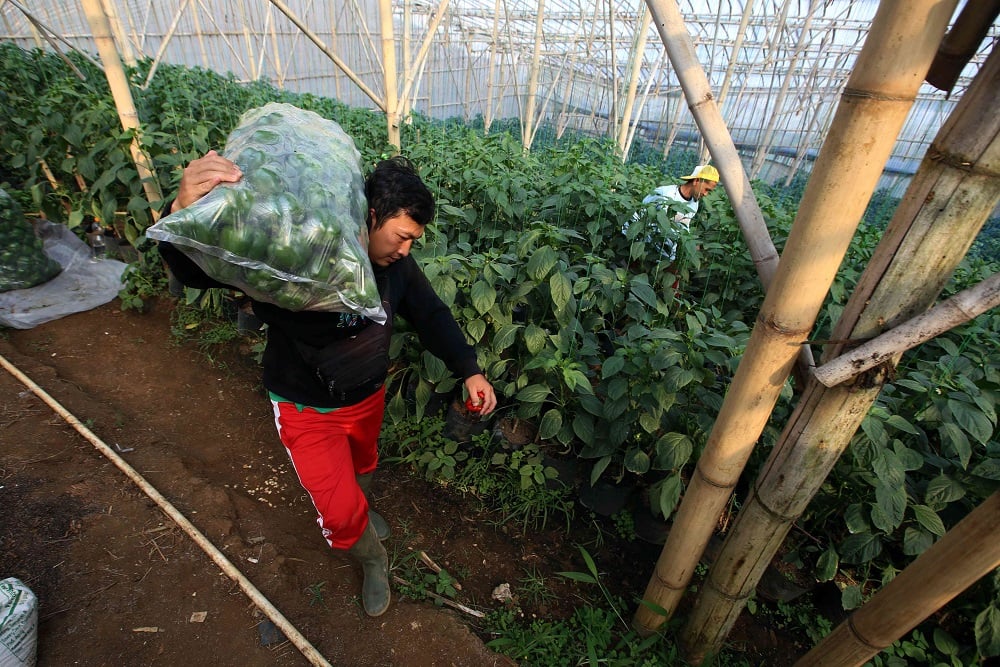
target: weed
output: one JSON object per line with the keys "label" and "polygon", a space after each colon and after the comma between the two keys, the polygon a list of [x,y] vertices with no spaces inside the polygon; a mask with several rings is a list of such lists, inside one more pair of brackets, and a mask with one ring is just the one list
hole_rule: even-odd
{"label": "weed", "polygon": [[611,518],[619,537],[624,540],[630,542],[634,540],[635,536],[635,523],[633,515],[628,509],[623,509],[613,515]]}
{"label": "weed", "polygon": [[326,602],[324,598],[323,591],[326,584],[325,580],[306,587],[305,591],[309,596],[309,606],[319,606],[325,609],[327,608]]}
{"label": "weed", "polygon": [[529,570],[525,570],[526,576],[520,579],[518,589],[520,593],[520,597],[528,606],[537,607],[552,601],[556,598],[556,594],[548,587],[545,577],[534,567]]}

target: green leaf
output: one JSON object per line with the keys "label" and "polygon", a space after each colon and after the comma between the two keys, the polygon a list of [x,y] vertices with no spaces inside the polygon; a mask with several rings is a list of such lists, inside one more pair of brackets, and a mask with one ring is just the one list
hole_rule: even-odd
{"label": "green leaf", "polygon": [[823,582],[832,580],[836,576],[839,566],[839,557],[836,550],[830,545],[818,558],[815,575],[817,581]]}
{"label": "green leaf", "polygon": [[562,415],[557,409],[553,408],[546,411],[539,423],[538,436],[541,440],[550,440],[558,433],[562,425]]}
{"label": "green leaf", "polygon": [[886,421],[887,424],[897,429],[913,435],[920,435],[921,431],[904,418],[898,415],[891,415]]}
{"label": "green leaf", "polygon": [[638,474],[645,474],[650,469],[650,456],[636,446],[627,452],[624,459],[624,465],[628,471]]}
{"label": "green leaf", "polygon": [[848,536],[840,546],[839,551],[844,562],[855,564],[860,564],[870,561],[880,554],[882,550],[882,541],[878,535],[868,532],[864,532]]}
{"label": "green leaf", "polygon": [[545,279],[557,261],[557,257],[554,249],[550,246],[543,246],[532,253],[526,268],[528,275],[533,279],[540,282]]}
{"label": "green leaf", "polygon": [[524,335],[525,344],[528,352],[532,355],[537,355],[545,346],[548,340],[545,331],[536,325],[532,324],[528,324],[525,328]]}
{"label": "green leaf", "polygon": [[933,544],[933,537],[929,532],[911,527],[907,527],[904,532],[903,541],[903,554],[909,556],[916,556],[922,553]]}
{"label": "green leaf", "polygon": [[581,394],[592,394],[593,390],[589,378],[579,370],[568,368],[563,370],[563,377],[564,381],[569,388]]}
{"label": "green leaf", "polygon": [[845,512],[845,523],[850,533],[855,534],[865,532],[869,530],[869,525],[862,503],[855,503],[848,506]]}
{"label": "green leaf", "polygon": [[891,486],[880,480],[876,484],[876,503],[872,508],[871,514],[872,522],[878,529],[886,533],[892,533],[902,522],[906,506],[906,495],[904,490],[900,487]]}
{"label": "green leaf", "polygon": [[944,535],[946,531],[945,527],[937,512],[925,505],[914,505],[912,509],[918,523],[925,529],[931,533],[940,537]]}
{"label": "green leaf", "polygon": [[971,446],[965,432],[955,424],[948,422],[941,425],[938,429],[938,433],[942,441],[959,459],[963,469],[967,468],[972,452]]}
{"label": "green leaf", "polygon": [[994,657],[1000,655],[1000,609],[994,604],[989,606],[977,615],[975,622],[975,634],[977,646],[980,654],[985,658]]}
{"label": "green leaf", "polygon": [[572,286],[565,274],[556,272],[552,274],[549,281],[551,296],[557,310],[562,310],[569,304],[572,294]]}
{"label": "green leaf", "polygon": [[473,305],[480,315],[487,313],[492,308],[496,301],[497,291],[491,284],[484,280],[478,280],[472,285],[471,296]]}
{"label": "green leaf", "polygon": [[468,321],[466,324],[466,330],[473,343],[478,343],[482,338],[486,331],[486,323],[481,319],[477,318]]}
{"label": "green leaf", "polygon": [[625,362],[624,357],[616,355],[606,358],[602,365],[602,378],[605,379],[612,377],[621,371],[624,367]]}
{"label": "green leaf", "polygon": [[655,454],[652,468],[659,470],[674,470],[687,463],[693,451],[693,443],[687,435],[675,432],[670,432],[660,437],[655,446]]}
{"label": "green leaf", "polygon": [[962,485],[945,474],[941,473],[930,481],[927,486],[924,497],[925,502],[929,507],[943,508],[948,504],[964,497],[966,492]]}
{"label": "green leaf", "polygon": [[683,481],[679,475],[672,475],[664,480],[659,484],[654,486],[658,502],[651,502],[651,506],[659,509],[660,513],[664,519],[668,519],[673,513],[679,502],[683,488]]}
{"label": "green leaf", "polygon": [[[985,444],[990,441],[993,431],[993,424],[985,414],[979,409],[961,401],[953,400],[948,400],[948,406],[957,423],[961,426],[963,430],[980,443]],[[968,461],[966,459],[963,465],[967,465]]]}
{"label": "green leaf", "polygon": [[518,392],[516,396],[517,400],[530,403],[539,403],[543,401],[549,396],[551,392],[547,386],[539,384],[533,384],[525,387]]}
{"label": "green leaf", "polygon": [[948,633],[939,627],[934,629],[933,636],[935,647],[943,654],[951,656],[958,654],[960,647],[957,641]]}
{"label": "green leaf", "polygon": [[901,487],[905,480],[905,471],[902,464],[899,459],[893,451],[885,449],[880,449],[877,453],[872,463],[873,470],[880,481],[888,485],[896,487]]}
{"label": "green leaf", "polygon": [[982,461],[973,468],[972,473],[974,475],[997,481],[1000,481],[1000,459],[990,458]]}
{"label": "green leaf", "polygon": [[657,304],[657,298],[656,293],[648,283],[637,281],[633,281],[631,287],[632,293],[641,301],[651,308],[656,308]]}
{"label": "green leaf", "polygon": [[493,351],[497,353],[502,352],[511,346],[516,340],[517,333],[523,326],[519,324],[506,324],[500,328],[494,336],[492,343]]}
{"label": "green leaf", "polygon": [[841,592],[841,601],[843,609],[848,610],[854,609],[862,605],[863,599],[861,588],[856,585],[851,585],[844,588]]}

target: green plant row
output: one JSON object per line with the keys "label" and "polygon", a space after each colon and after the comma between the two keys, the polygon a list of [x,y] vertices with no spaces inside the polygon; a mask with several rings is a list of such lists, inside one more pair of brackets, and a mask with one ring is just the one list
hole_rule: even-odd
{"label": "green plant row", "polygon": [[[539,450],[558,449],[584,461],[589,479],[636,480],[649,486],[654,510],[669,518],[703,446],[742,354],[763,296],[734,214],[721,187],[706,198],[671,267],[645,244],[646,222],[665,224],[666,212],[652,210],[621,234],[642,198],[665,177],[691,168],[697,156],[679,153],[664,161],[620,162],[611,143],[577,136],[552,139],[526,155],[512,131],[414,116],[403,128],[403,144],[439,200],[439,215],[414,254],[472,342],[508,413],[536,425]],[[996,405],[1000,385],[998,315],[990,313],[906,354],[896,380],[888,386],[799,525],[809,538],[790,537],[789,553],[819,580],[835,580],[843,587],[845,608],[854,608],[996,488],[1000,481]],[[57,55],[0,44],[0,98],[8,112],[0,121],[0,183],[25,207],[77,228],[88,216],[112,221],[143,254],[140,265],[130,270],[129,304],[162,287],[155,250],[142,236],[160,202],[147,202],[128,151],[133,135],[122,131],[102,73],[80,54]],[[152,158],[161,191],[172,193],[184,163],[212,148],[220,148],[242,112],[270,101],[286,101],[337,121],[355,140],[367,167],[389,151],[382,117],[326,98],[282,92],[264,83],[245,84],[206,70],[161,65],[148,88],[141,87],[151,63],[144,61],[130,74],[142,128],[138,139]],[[401,324],[393,339],[394,380],[387,413],[394,424],[424,415],[433,399],[461,390],[440,362],[411,342],[414,334]],[[988,580],[953,605],[947,626],[968,656],[1000,654],[1000,609],[995,582]],[[842,310],[881,233],[885,208],[880,205],[870,224],[862,223],[822,312],[814,337],[824,339]],[[779,252],[792,225],[800,183],[787,191],[756,184],[758,202]],[[754,475],[791,411],[793,395],[787,386],[747,470]],[[997,271],[997,260],[987,252],[966,259],[947,290],[952,293]],[[444,473],[455,453],[443,452],[432,470]]]}

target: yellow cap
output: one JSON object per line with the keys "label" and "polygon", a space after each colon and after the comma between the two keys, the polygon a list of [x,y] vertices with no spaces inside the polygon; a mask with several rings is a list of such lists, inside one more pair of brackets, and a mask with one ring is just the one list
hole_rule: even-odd
{"label": "yellow cap", "polygon": [[720,178],[719,172],[714,166],[708,165],[701,165],[696,167],[690,175],[682,177],[682,180],[702,179],[708,181],[719,182]]}

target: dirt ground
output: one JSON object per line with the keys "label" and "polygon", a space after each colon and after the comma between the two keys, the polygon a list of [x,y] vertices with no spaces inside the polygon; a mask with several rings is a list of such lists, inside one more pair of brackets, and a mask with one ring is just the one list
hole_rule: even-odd
{"label": "dirt ground", "polygon": [[[162,299],[147,313],[121,312],[118,301],[27,330],[0,330],[0,354],[73,415],[61,416],[11,373],[0,370],[0,578],[18,577],[39,597],[38,665],[42,666],[237,665],[333,665],[476,666],[516,664],[484,647],[483,622],[465,611],[401,596],[397,582],[390,611],[378,619],[367,618],[360,606],[360,569],[344,556],[327,548],[316,527],[314,510],[302,492],[275,433],[270,407],[259,382],[259,369],[244,355],[220,356],[211,364],[194,343],[177,344],[171,335],[172,300]],[[552,595],[533,606],[521,604],[525,614],[563,615],[578,600],[576,585],[555,575],[559,571],[585,571],[572,535],[557,528],[523,535],[484,510],[399,466],[383,466],[374,481],[376,505],[394,528],[387,545],[397,576],[414,572],[415,555],[421,551],[458,578],[463,590],[456,599],[474,611],[488,612],[502,605],[490,595],[503,582],[515,586],[531,574],[543,577]],[[623,591],[642,592],[660,547],[633,541],[626,548],[608,541],[593,553],[602,571],[615,572],[613,585]],[[748,658],[757,664],[777,664],[774,632],[761,630],[758,636],[744,637]],[[275,610],[268,613],[198,542],[199,533]],[[121,467],[68,423],[74,416],[123,462]],[[275,623],[299,636],[297,643],[275,635]],[[125,473],[130,468],[155,491],[150,494]],[[186,520],[196,529],[193,536],[182,528]]]}

